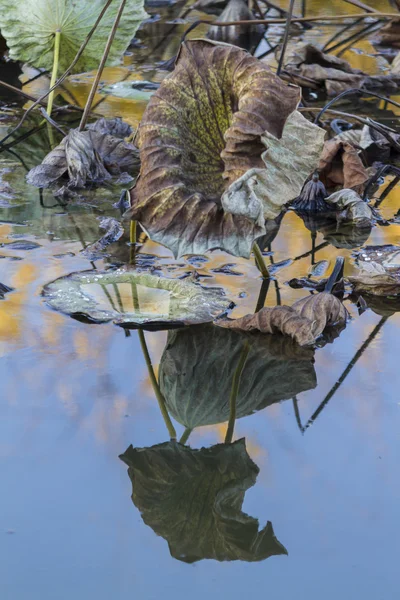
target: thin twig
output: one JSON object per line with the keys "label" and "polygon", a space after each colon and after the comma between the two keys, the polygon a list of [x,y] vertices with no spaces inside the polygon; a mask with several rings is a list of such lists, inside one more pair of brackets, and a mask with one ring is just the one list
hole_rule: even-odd
{"label": "thin twig", "polygon": [[400,108],[400,103],[397,102],[379,94],[375,93],[365,89],[356,88],[352,88],[342,92],[330,100],[320,111],[314,119],[314,123],[317,124],[326,110],[328,110],[335,102],[348,95],[371,96],[383,100],[396,106]]}
{"label": "thin twig", "polygon": [[44,107],[41,107],[40,111],[45,120],[56,129],[65,137],[67,134],[49,115],[45,109]]}
{"label": "thin twig", "polygon": [[104,67],[108,57],[119,23],[127,0],[122,0],[120,5],[107,41],[99,66],[88,97],[78,130],[82,132],[87,122],[91,108],[92,103],[97,90],[98,85],[102,75]]}
{"label": "thin twig", "polygon": [[386,23],[378,22],[374,22],[369,24],[365,27],[349,36],[343,40],[333,45],[326,48],[325,52],[329,53],[333,52],[338,48],[344,45],[346,46],[340,50],[340,54],[342,54],[350,47],[356,42],[359,41],[365,37],[370,33],[377,31],[383,27]]}
{"label": "thin twig", "polygon": [[344,0],[345,2],[353,5],[364,10],[368,13],[374,13],[378,12],[377,10],[365,4],[359,0]]}
{"label": "thin twig", "polygon": [[349,23],[343,28],[339,31],[337,32],[330,38],[328,40],[325,44],[322,49],[325,53],[329,47],[329,45],[335,41],[347,31],[355,26],[360,24],[365,19],[361,18],[354,23]]}
{"label": "thin twig", "polygon": [[290,0],[289,10],[288,12],[285,30],[283,39],[282,48],[280,55],[279,62],[277,70],[277,75],[279,76],[281,72],[283,65],[284,58],[289,38],[290,26],[291,26],[294,4],[294,0]]}

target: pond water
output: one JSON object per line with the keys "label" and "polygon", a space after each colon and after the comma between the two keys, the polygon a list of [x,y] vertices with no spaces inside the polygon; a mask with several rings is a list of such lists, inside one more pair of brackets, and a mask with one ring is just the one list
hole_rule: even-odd
{"label": "pond water", "polygon": [[[356,306],[345,302],[352,318],[338,339],[314,351],[294,349],[292,344],[261,341],[252,345],[242,373],[233,440],[245,440],[247,459],[241,442],[224,448],[232,383],[244,346],[235,333],[206,326],[170,331],[128,332],[112,324],[88,325],[51,310],[40,295],[44,285],[62,275],[94,268],[81,250],[99,238],[99,216],[120,216],[113,206],[120,192],[112,188],[65,206],[23,182],[27,169],[39,163],[50,148],[46,129],[2,154],[3,170],[0,199],[0,282],[15,288],[0,301],[0,455],[2,490],[0,497],[0,597],[5,600],[167,599],[274,598],[394,600],[398,595],[399,518],[400,388],[399,351],[400,313],[377,304],[359,315]],[[317,231],[315,239],[299,217],[288,211],[267,250],[266,261],[273,275],[264,305],[289,304],[309,292],[286,285],[291,278],[307,276],[313,262],[328,260],[332,269],[336,256],[346,257],[345,274],[354,271],[353,250],[364,244],[400,243],[400,225],[376,226],[365,240],[342,239],[330,231]],[[254,261],[235,258],[220,251],[175,260],[170,250],[141,236],[137,264],[169,277],[193,277],[194,269],[204,287],[222,286],[235,305],[233,318],[255,311],[262,282]],[[126,58],[125,67],[105,70],[105,85],[125,78],[160,81],[166,72],[157,69],[157,62],[175,54],[184,25],[167,24],[183,9],[182,5],[149,10],[161,18],[141,33],[143,46]],[[119,116],[136,126],[148,98],[125,99],[110,94],[97,108],[102,115]],[[168,442],[169,436],[152,384],[143,337],[179,438],[190,433],[184,452],[175,444],[150,448]],[[354,66],[379,70],[371,43],[363,41],[345,54]],[[127,235],[107,249],[108,256],[94,263],[98,269],[130,260]],[[358,10],[342,1],[328,3],[306,2],[309,15]],[[126,464],[118,458],[132,445],[136,449],[137,485],[134,501]],[[68,85],[77,103],[83,104],[92,78],[85,74]],[[400,190],[396,185],[381,205],[382,216],[388,219],[399,210]],[[322,40],[332,35],[333,29],[316,27],[309,35]],[[396,114],[370,103],[380,118],[395,121]],[[154,298],[145,287],[140,300],[153,312]],[[168,311],[169,296],[159,289],[159,302]],[[44,85],[40,79],[28,86],[34,94]],[[389,8],[389,2],[369,2],[381,10]],[[123,289],[123,302],[130,302],[129,290]],[[387,177],[376,197],[391,183]],[[226,484],[231,472],[235,484]]]}

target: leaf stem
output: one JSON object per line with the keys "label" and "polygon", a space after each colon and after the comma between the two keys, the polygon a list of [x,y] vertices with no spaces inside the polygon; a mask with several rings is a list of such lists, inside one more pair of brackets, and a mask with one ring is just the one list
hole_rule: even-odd
{"label": "leaf stem", "polygon": [[[53,88],[54,86],[57,79],[57,75],[59,62],[60,46],[61,36],[61,32],[58,28],[55,33],[54,51],[53,62],[53,66],[50,84],[50,88]],[[47,109],[47,113],[50,117],[52,111],[53,103],[55,88],[50,92],[48,98]]]}
{"label": "leaf stem", "polygon": [[294,5],[294,0],[290,0],[290,4],[288,13],[282,46],[277,71],[277,75],[279,76],[282,70],[287,44],[289,39],[289,35],[292,18]]}
{"label": "leaf stem", "polygon": [[179,441],[179,443],[184,444],[186,443],[189,437],[192,432],[192,428],[185,428],[185,430],[182,435]]}
{"label": "leaf stem", "polygon": [[159,405],[159,407],[170,436],[170,438],[175,440],[177,436],[176,431],[172,423],[166,408],[166,404],[164,396],[162,394],[157,381],[152,364],[150,355],[147,346],[143,330],[138,329],[138,333],[140,342],[143,353],[148,371],[151,384]]}
{"label": "leaf stem", "polygon": [[243,347],[233,378],[231,391],[230,398],[230,414],[225,439],[225,443],[231,443],[233,437],[234,429],[236,418],[236,406],[238,393],[242,374],[250,349],[250,345],[247,341]]}
{"label": "leaf stem", "polygon": [[83,130],[86,124],[97,89],[106,62],[121,18],[127,0],[122,0],[120,5],[107,41],[99,66],[88,97],[86,103],[79,127],[79,131]]}
{"label": "leaf stem", "polygon": [[268,269],[266,265],[261,251],[257,243],[255,241],[253,244],[252,250],[254,254],[256,264],[264,279],[269,279],[270,275]]}

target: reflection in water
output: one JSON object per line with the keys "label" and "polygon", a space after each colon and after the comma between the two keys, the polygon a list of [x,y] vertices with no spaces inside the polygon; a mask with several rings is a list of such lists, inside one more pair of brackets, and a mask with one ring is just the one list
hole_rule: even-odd
{"label": "reflection in water", "polygon": [[159,371],[160,387],[172,416],[180,423],[190,429],[201,426],[226,422],[231,414],[229,402],[234,375],[245,345],[249,344],[250,348],[241,376],[236,403],[236,418],[243,417],[277,402],[289,399],[303,391],[315,388],[317,384],[314,366],[314,351],[309,348],[301,348],[290,338],[278,335],[249,335],[210,325],[206,325],[169,332],[167,344],[161,359]]}
{"label": "reflection in water", "polygon": [[286,550],[276,537],[270,522],[260,531],[258,520],[241,511],[246,490],[255,484],[259,470],[246,451],[245,440],[241,439],[232,444],[220,444],[199,450],[195,450],[174,441],[167,442],[146,448],[135,448],[131,446],[119,457],[129,466],[128,473],[132,483],[132,501],[141,512],[144,522],[168,542],[171,556],[183,562],[191,563],[207,558],[222,561],[241,560],[251,562],[263,560],[274,555],[288,554]]}

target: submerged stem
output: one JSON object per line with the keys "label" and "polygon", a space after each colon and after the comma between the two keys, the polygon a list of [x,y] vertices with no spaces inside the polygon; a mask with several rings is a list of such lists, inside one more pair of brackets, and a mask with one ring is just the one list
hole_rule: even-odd
{"label": "submerged stem", "polygon": [[232,441],[236,417],[236,407],[237,399],[241,377],[244,368],[250,349],[250,344],[247,342],[245,343],[236,368],[233,379],[232,384],[230,399],[230,414],[225,439],[225,443],[231,443]]}
{"label": "submerged stem", "polygon": [[143,331],[139,329],[138,332],[141,346],[145,360],[148,371],[151,384],[159,405],[160,410],[169,433],[171,439],[176,439],[177,435],[166,408],[165,398],[162,394],[157,381],[152,364],[150,355],[147,346],[144,333]]}
{"label": "submerged stem", "polygon": [[257,243],[255,241],[253,244],[252,250],[254,254],[256,264],[261,273],[263,278],[265,279],[269,279],[270,275],[267,267],[265,263],[264,258],[260,249]]}
{"label": "submerged stem", "polygon": [[[50,89],[53,87],[57,79],[57,75],[59,62],[60,44],[61,38],[61,31],[57,30],[55,33],[54,51],[53,62],[53,66],[50,84]],[[52,109],[55,89],[53,88],[48,97],[47,110],[47,115],[51,116]]]}

